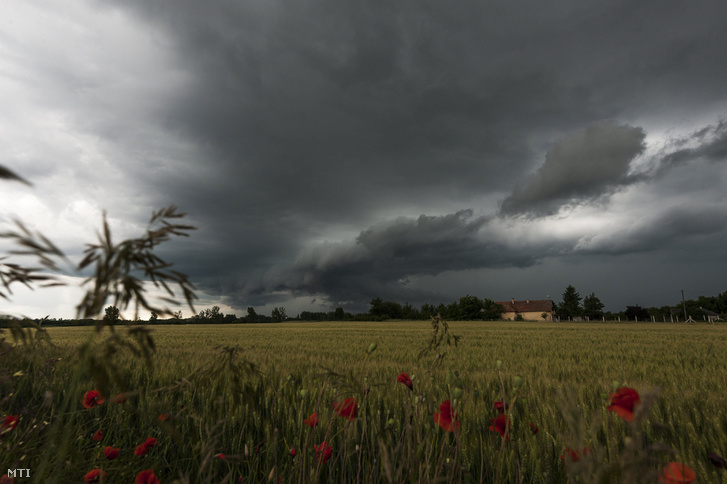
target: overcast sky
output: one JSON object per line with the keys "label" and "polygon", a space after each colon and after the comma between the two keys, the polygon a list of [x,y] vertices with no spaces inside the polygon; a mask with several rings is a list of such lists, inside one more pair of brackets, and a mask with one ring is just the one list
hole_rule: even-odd
{"label": "overcast sky", "polygon": [[[687,298],[724,293],[727,256],[727,6],[724,2],[628,1],[431,2],[411,1],[191,1],[9,0],[0,5],[0,163],[34,184],[0,181],[0,230],[17,216],[53,239],[74,259],[93,239],[106,209],[117,238],[140,235],[152,210],[176,203],[198,229],[190,239],[174,240],[163,252],[201,290],[199,309],[216,304],[241,316],[250,305],[262,314],[283,305],[290,316],[306,310],[366,311],[373,297],[415,304],[450,302],[466,294],[495,300],[560,298],[569,283],[584,296],[594,291],[610,311],[624,310],[626,305],[658,306],[677,303],[683,289]],[[78,291],[18,291],[11,303],[0,301],[0,311],[32,316],[72,317]]]}

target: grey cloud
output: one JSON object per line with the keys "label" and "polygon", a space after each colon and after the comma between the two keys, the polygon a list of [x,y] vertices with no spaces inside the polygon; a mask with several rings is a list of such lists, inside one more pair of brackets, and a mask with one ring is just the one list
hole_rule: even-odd
{"label": "grey cloud", "polygon": [[723,237],[727,226],[727,210],[721,207],[700,205],[693,207],[688,206],[676,208],[653,214],[645,214],[642,219],[625,223],[622,229],[609,232],[596,234],[575,247],[575,252],[584,255],[608,255],[612,256],[635,253],[650,252],[674,246],[701,246],[701,250],[710,251],[712,243],[707,243],[710,239],[714,242]]}
{"label": "grey cloud", "polygon": [[545,162],[533,176],[517,184],[512,193],[502,203],[501,214],[506,215],[528,214],[539,215],[552,215],[565,205],[589,202],[609,194],[621,187],[634,182],[637,178],[629,176],[630,162],[644,151],[645,132],[642,128],[616,124],[609,121],[592,124],[583,131],[578,132],[555,144],[547,153]]}
{"label": "grey cloud", "polygon": [[356,240],[312,245],[301,250],[292,263],[275,266],[254,285],[246,287],[240,297],[245,301],[252,295],[288,291],[293,294],[326,294],[333,301],[354,301],[358,303],[369,298],[384,295],[418,303],[432,301],[433,293],[411,289],[403,282],[413,276],[436,275],[446,271],[464,271],[485,267],[527,267],[537,262],[536,250],[530,247],[525,250],[508,248],[501,243],[490,240],[482,234],[490,220],[485,217],[474,217],[472,210],[464,210],[456,213],[440,216],[423,215],[416,219],[399,219],[376,225],[360,233]]}
{"label": "grey cloud", "polygon": [[[661,175],[676,167],[692,161],[702,159],[712,162],[727,162],[727,120],[722,120],[717,124],[704,127],[685,137],[671,140],[658,156],[657,165],[653,171],[655,175]],[[695,145],[697,146],[677,149],[669,151],[672,147],[679,147],[686,145]]]}

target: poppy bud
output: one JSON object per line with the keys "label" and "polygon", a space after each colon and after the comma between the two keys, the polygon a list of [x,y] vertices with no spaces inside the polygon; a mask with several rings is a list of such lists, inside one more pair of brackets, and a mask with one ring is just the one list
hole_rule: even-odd
{"label": "poppy bud", "polygon": [[614,380],[612,383],[612,384],[613,391],[617,391],[620,386],[620,383],[618,381]]}
{"label": "poppy bud", "polygon": [[307,390],[303,389],[302,388],[299,392],[299,394],[300,398],[305,399],[308,393]]}
{"label": "poppy bud", "polygon": [[377,342],[376,344],[375,342],[370,344],[367,350],[367,353],[370,354],[374,351],[375,351],[377,347]]}
{"label": "poppy bud", "polygon": [[523,378],[519,376],[515,376],[513,379],[513,384],[515,388],[517,388],[521,387],[524,381],[524,379]]}
{"label": "poppy bud", "polygon": [[454,389],[453,394],[455,399],[458,399],[462,397],[463,391],[462,389],[457,387],[457,388]]}
{"label": "poppy bud", "polygon": [[390,428],[394,426],[395,422],[393,418],[390,418],[387,422],[387,428]]}
{"label": "poppy bud", "polygon": [[502,366],[503,362],[501,360],[497,360],[496,362],[496,366],[498,370],[502,368]]}
{"label": "poppy bud", "polygon": [[413,398],[413,402],[415,405],[419,403],[419,398],[418,396],[414,396]]}

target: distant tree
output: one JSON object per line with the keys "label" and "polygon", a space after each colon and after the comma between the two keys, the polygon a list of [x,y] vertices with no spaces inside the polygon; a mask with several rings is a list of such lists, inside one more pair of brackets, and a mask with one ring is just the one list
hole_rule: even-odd
{"label": "distant tree", "polygon": [[383,300],[379,297],[371,300],[370,305],[369,313],[373,318],[380,319],[384,320],[384,304]]}
{"label": "distant tree", "polygon": [[334,312],[334,319],[337,321],[343,321],[345,318],[345,313],[342,307],[337,307]]}
{"label": "distant tree", "polygon": [[389,319],[402,319],[403,315],[402,307],[400,303],[389,301],[383,301],[379,296],[370,302],[369,314],[371,315],[372,319],[381,321]]}
{"label": "distant tree", "polygon": [[119,320],[120,318],[120,310],[115,306],[110,306],[106,308],[105,309],[105,314],[104,319],[105,321],[114,322]]}
{"label": "distant tree", "polygon": [[442,317],[445,319],[455,320],[459,318],[460,314],[460,310],[458,301],[454,301],[446,306],[446,308]]}
{"label": "distant tree", "polygon": [[[324,321],[328,320],[328,316],[325,312],[321,312],[301,311],[299,319],[305,321]],[[335,315],[335,312],[331,312],[332,315]],[[349,319],[351,318],[346,318]]]}
{"label": "distant tree", "polygon": [[149,320],[150,322],[154,322],[157,321],[158,317],[158,313],[155,311],[151,311],[150,317]]}
{"label": "distant tree", "polygon": [[418,310],[409,303],[407,301],[402,308],[402,313],[401,318],[407,320],[415,320],[420,319],[420,314]]}
{"label": "distant tree", "polygon": [[446,319],[451,319],[448,314],[448,307],[443,303],[441,303],[436,307],[434,316],[439,315],[443,318]]}
{"label": "distant tree", "polygon": [[223,320],[224,314],[220,310],[219,306],[212,306],[214,307],[202,310],[195,316],[195,320],[202,323],[218,323]]}
{"label": "distant tree", "polygon": [[393,301],[385,301],[383,309],[384,309],[385,319],[403,319],[403,309],[401,304]]}
{"label": "distant tree", "polygon": [[574,317],[578,317],[582,315],[582,309],[580,305],[581,296],[571,284],[566,289],[562,296],[562,301],[557,308],[557,313],[560,318],[565,319]]}
{"label": "distant tree", "polygon": [[599,298],[594,295],[596,294],[592,292],[592,293],[584,298],[583,303],[583,314],[590,319],[599,319],[603,317],[603,310],[604,306],[601,302]]}
{"label": "distant tree", "polygon": [[426,303],[421,306],[419,313],[421,319],[423,319],[427,320],[436,315],[436,309],[432,304]]}
{"label": "distant tree", "polygon": [[490,321],[495,320],[500,320],[504,312],[504,308],[502,305],[498,304],[491,300],[486,298],[484,301],[482,316],[482,319]]}
{"label": "distant tree", "polygon": [[181,310],[179,310],[173,313],[173,318],[177,320],[181,320],[183,318],[183,314]]}
{"label": "distant tree", "polygon": [[220,310],[220,306],[213,306],[212,308],[207,310],[208,311],[207,315],[209,319],[215,322],[219,322],[223,319],[224,315]]}
{"label": "distant tree", "polygon": [[467,295],[460,298],[458,306],[458,314],[457,319],[462,320],[482,320],[482,311],[484,308],[484,301],[475,296]]}
{"label": "distant tree", "polygon": [[274,322],[280,322],[286,319],[287,318],[286,311],[284,307],[275,307],[272,311],[271,317]]}
{"label": "distant tree", "polygon": [[627,306],[625,313],[625,317],[630,321],[636,320],[641,321],[645,321],[650,320],[650,316],[648,311],[644,308],[640,306]]}
{"label": "distant tree", "polygon": [[246,318],[245,318],[248,323],[254,323],[258,320],[258,316],[256,312],[253,307],[248,307],[247,310],[247,314]]}

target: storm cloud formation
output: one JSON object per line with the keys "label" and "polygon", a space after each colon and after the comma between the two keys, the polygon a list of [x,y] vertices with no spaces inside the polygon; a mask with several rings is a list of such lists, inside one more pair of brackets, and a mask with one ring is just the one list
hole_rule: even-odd
{"label": "storm cloud formation", "polygon": [[[706,295],[724,291],[718,278],[704,275],[723,252],[712,241],[722,237],[727,136],[726,58],[727,8],[718,2],[687,9],[681,2],[521,2],[510,4],[475,3],[367,2],[354,5],[328,0],[287,3],[257,0],[204,5],[188,0],[129,1],[71,0],[61,8],[51,1],[7,5],[0,46],[5,61],[0,81],[6,99],[0,119],[1,164],[34,184],[33,189],[17,184],[0,191],[0,202],[10,215],[31,219],[72,254],[92,235],[104,208],[119,236],[137,234],[151,210],[176,202],[199,229],[189,241],[164,249],[180,271],[188,272],[208,302],[232,311],[286,305],[289,315],[306,308],[314,298],[319,309],[339,304],[352,311],[365,310],[372,296],[416,303],[446,301],[467,293],[494,299],[558,295],[569,282],[579,282],[616,310],[625,303],[656,304],[678,291],[663,276],[665,259],[691,252],[689,284]],[[656,289],[624,288],[618,277],[599,279],[596,268],[612,267],[634,254],[644,254],[642,272],[655,275]]]}
{"label": "storm cloud formation", "polygon": [[611,122],[601,122],[590,126],[585,131],[576,133],[557,143],[547,153],[545,161],[535,174],[523,183],[516,186],[512,194],[503,201],[501,212],[506,215],[524,213],[530,213],[538,215],[553,215],[565,204],[575,204],[586,203],[606,196],[618,189],[639,180],[637,176],[629,176],[630,162],[644,151],[645,132],[641,128],[617,125]]}

